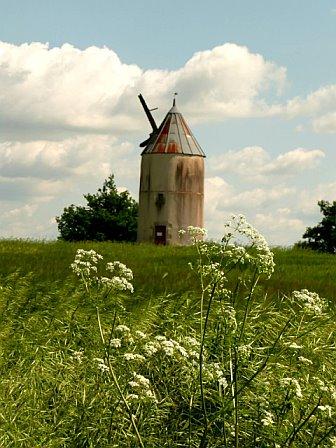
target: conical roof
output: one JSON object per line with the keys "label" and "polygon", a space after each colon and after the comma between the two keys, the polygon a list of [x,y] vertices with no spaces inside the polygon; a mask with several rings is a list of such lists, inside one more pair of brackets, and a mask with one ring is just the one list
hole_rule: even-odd
{"label": "conical roof", "polygon": [[174,154],[172,153],[205,157],[205,154],[190,130],[182,115],[177,108],[174,100],[173,106],[169,111],[157,131],[151,137],[142,154]]}

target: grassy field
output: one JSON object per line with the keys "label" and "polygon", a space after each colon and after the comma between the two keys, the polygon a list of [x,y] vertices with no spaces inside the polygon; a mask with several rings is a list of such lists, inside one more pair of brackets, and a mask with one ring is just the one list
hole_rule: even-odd
{"label": "grassy field", "polygon": [[[132,269],[134,273],[134,284],[136,293],[146,296],[161,294],[168,292],[180,293],[199,290],[199,281],[187,266],[188,262],[196,260],[196,253],[194,247],[170,247],[117,243],[68,243],[59,241],[49,242],[39,242],[20,240],[0,240],[0,278],[18,270],[24,274],[33,273],[37,283],[61,282],[72,275],[69,268],[78,248],[93,249],[104,256],[105,261],[120,260]],[[325,298],[336,299],[336,257],[332,255],[322,254],[307,250],[274,248],[276,268],[272,278],[263,284],[270,294],[286,293],[303,288],[317,292]]]}
{"label": "grassy field", "polygon": [[[302,250],[274,249],[276,268],[271,278],[254,285],[254,265],[238,272],[245,278],[236,288],[237,272],[226,265],[227,282],[220,284],[214,267],[203,286],[204,303],[201,298],[200,276],[189,268],[188,263],[197,261],[196,247],[159,247],[135,244],[42,242],[1,240],[0,249],[0,446],[6,448],[170,448],[174,447],[199,448],[334,447],[336,442],[335,325],[336,257]],[[104,256],[104,263],[119,260],[131,268],[134,275],[134,294],[127,294],[106,286],[102,278],[96,283],[82,284],[70,268],[78,248],[93,249]],[[302,292],[290,297],[291,291],[305,288],[319,293],[326,301],[313,294]],[[98,278],[107,274],[98,270]]]}

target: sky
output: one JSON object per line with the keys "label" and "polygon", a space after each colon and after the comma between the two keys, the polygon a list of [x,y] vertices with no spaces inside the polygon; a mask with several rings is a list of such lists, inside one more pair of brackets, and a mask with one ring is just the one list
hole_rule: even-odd
{"label": "sky", "polygon": [[96,192],[110,174],[114,173],[119,189],[128,189],[134,198],[138,198],[140,155],[139,143],[147,138],[150,128],[137,97],[141,91],[150,107],[159,107],[153,114],[159,124],[171,106],[174,92],[178,92],[177,104],[207,156],[205,183],[205,225],[211,238],[219,238],[230,213],[242,213],[262,232],[271,245],[289,246],[299,240],[307,227],[317,224],[321,217],[317,201],[336,199],[336,0],[231,1],[221,0],[196,1],[112,0],[17,0],[12,2],[0,0],[0,238],[56,239],[58,233],[55,220],[69,204],[84,205],[83,194]]}

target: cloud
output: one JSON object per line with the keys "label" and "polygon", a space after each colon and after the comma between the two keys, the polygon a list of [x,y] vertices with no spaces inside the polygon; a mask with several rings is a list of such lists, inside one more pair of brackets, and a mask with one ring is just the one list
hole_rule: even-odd
{"label": "cloud", "polygon": [[283,114],[288,117],[291,118],[302,116],[310,117],[312,120],[312,127],[315,132],[320,133],[332,133],[336,132],[336,84],[333,84],[322,87],[306,96],[306,98],[296,97],[288,101],[286,105],[278,107],[278,113]]}
{"label": "cloud", "polygon": [[106,176],[113,171],[117,171],[125,178],[132,176],[138,165],[135,159],[134,146],[127,141],[123,142],[112,136],[102,135],[81,135],[60,141],[39,140],[30,142],[8,142],[0,143],[0,176],[10,178],[59,179],[80,176],[87,176],[93,173],[97,176]]}
{"label": "cloud", "polygon": [[0,208],[2,212],[0,219],[1,237],[17,236],[24,237],[55,237],[57,230],[54,217],[61,214],[64,207],[74,203],[79,205],[83,203],[83,194],[90,192],[94,193],[102,184],[104,179],[112,173],[116,175],[117,184],[124,182],[135,197],[138,189],[139,153],[130,142],[123,142],[112,136],[106,135],[79,135],[79,136],[59,141],[7,142],[0,144]]}
{"label": "cloud", "polygon": [[16,220],[20,219],[24,219],[28,217],[31,218],[36,211],[38,206],[36,205],[38,204],[25,204],[24,206],[16,208],[11,209],[4,213],[2,218],[5,220],[9,220],[10,222],[14,217]]}
{"label": "cloud", "polygon": [[282,246],[286,246],[290,243],[298,241],[305,230],[306,226],[303,220],[294,216],[292,210],[288,208],[280,208],[268,213],[257,213],[253,219],[253,224],[257,227],[260,232],[266,236],[270,244]]}
{"label": "cloud", "polygon": [[302,189],[298,198],[298,207],[300,212],[309,219],[310,219],[312,224],[318,218],[319,214],[318,212],[319,208],[317,204],[319,200],[326,200],[331,202],[335,200],[336,196],[336,182],[322,182],[315,185],[311,188],[306,188]]}
{"label": "cloud", "polygon": [[266,181],[269,176],[292,176],[307,169],[314,168],[325,155],[323,151],[318,149],[309,150],[302,148],[297,148],[279,155],[272,160],[270,155],[264,148],[257,146],[246,147],[240,150],[230,150],[220,156],[210,158],[209,163],[211,172],[232,173],[241,175],[248,179],[252,179],[262,181]]}
{"label": "cloud", "polygon": [[311,116],[323,110],[327,110],[334,109],[336,104],[336,85],[329,85],[321,88],[313,92],[306,96],[306,98],[296,97],[288,101],[286,107],[286,112],[289,116],[293,117],[303,115],[307,116]]}
{"label": "cloud", "polygon": [[1,238],[55,238],[55,223],[54,216],[49,215],[51,212],[40,203],[28,203],[18,206],[13,206],[13,203],[0,200],[0,205],[3,212],[0,217]]}
{"label": "cloud", "polygon": [[[320,133],[335,133],[336,131],[336,112],[332,112],[321,116],[320,117],[313,120],[313,128],[315,132]],[[336,106],[336,101],[335,103],[335,108]]]}
{"label": "cloud", "polygon": [[224,224],[231,214],[238,214],[243,213],[247,218],[266,238],[269,243],[273,245],[289,245],[299,240],[306,227],[305,221],[301,216],[297,216],[297,210],[295,207],[291,208],[283,204],[294,202],[297,195],[296,189],[284,186],[270,189],[257,187],[251,190],[240,191],[219,177],[206,179],[205,200],[205,204],[206,227],[208,228],[210,238],[215,238],[223,234]]}
{"label": "cloud", "polygon": [[209,203],[211,209],[224,210],[230,209],[230,211],[254,210],[258,208],[265,208],[276,201],[289,195],[295,192],[294,187],[288,187],[284,185],[271,188],[261,188],[259,187],[241,191],[237,190],[237,188],[230,184],[220,177],[214,177],[206,178],[205,183],[205,189],[206,203]]}
{"label": "cloud", "polygon": [[[284,185],[280,185],[272,187],[257,187],[243,190],[241,186],[235,186],[229,183],[219,176],[205,178],[205,206],[206,226],[209,230],[210,237],[218,236],[222,234],[224,223],[232,213],[238,214],[242,213],[247,216],[250,221],[256,225],[256,223],[261,224],[261,216],[270,217],[275,210],[280,210],[282,214],[281,222],[289,222],[294,235],[289,235],[287,226],[283,224],[283,234],[280,239],[278,244],[284,244],[285,241],[295,241],[299,238],[296,234],[296,230],[292,225],[296,218],[290,215],[282,204],[295,197],[297,193],[295,188]],[[262,230],[273,244],[277,241],[274,237],[274,229],[271,227],[267,229],[263,222]],[[256,222],[256,215],[260,216]]]}
{"label": "cloud", "polygon": [[241,46],[226,43],[213,49],[195,53],[179,70],[144,70],[136,65],[123,63],[115,52],[108,48],[91,47],[81,50],[68,44],[58,48],[50,48],[48,44],[36,43],[17,45],[0,42],[0,119],[7,133],[11,133],[17,139],[28,131],[36,139],[43,139],[54,132],[61,133],[130,133],[143,128],[143,115],[136,96],[141,91],[151,103],[165,111],[168,97],[175,91],[180,92],[183,109],[190,119],[201,121],[218,120],[229,117],[256,116],[269,113],[269,107],[263,95],[270,89],[280,90],[286,78],[286,70]]}

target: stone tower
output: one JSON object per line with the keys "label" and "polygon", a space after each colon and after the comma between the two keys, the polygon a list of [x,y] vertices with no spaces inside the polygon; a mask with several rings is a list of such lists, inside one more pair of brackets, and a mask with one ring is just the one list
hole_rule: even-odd
{"label": "stone tower", "polygon": [[139,146],[144,147],[142,154],[140,180],[139,203],[138,241],[172,245],[187,244],[189,240],[179,237],[179,230],[188,226],[194,226],[203,227],[204,191],[204,161],[205,155],[176,106],[174,98],[173,106],[168,112],[160,126],[157,128],[155,121],[142,96],[138,95],[153,129],[148,139]]}

